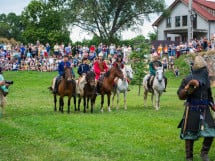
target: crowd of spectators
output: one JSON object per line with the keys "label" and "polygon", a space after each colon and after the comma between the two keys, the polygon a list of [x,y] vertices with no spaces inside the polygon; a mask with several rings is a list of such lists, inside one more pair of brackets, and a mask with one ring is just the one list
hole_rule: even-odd
{"label": "crowd of spectators", "polygon": [[127,62],[129,55],[132,51],[131,46],[116,46],[114,43],[109,46],[101,43],[98,46],[94,45],[89,46],[83,45],[85,46],[78,45],[73,47],[69,43],[66,47],[63,43],[59,44],[57,43],[52,47],[47,43],[44,45],[38,41],[34,44],[30,44],[26,45],[22,44],[18,45],[12,45],[9,43],[0,45],[0,66],[5,70],[10,70],[14,71],[25,70],[39,71],[43,72],[47,71],[49,72],[58,70],[58,64],[62,59],[65,54],[69,55],[71,63],[73,67],[77,67],[81,61],[83,57],[87,57],[91,65],[96,57],[97,57],[98,53],[102,52],[107,62],[110,66],[113,61],[119,54],[123,56],[125,62]]}
{"label": "crowd of spectators", "polygon": [[164,45],[160,44],[156,49],[154,45],[151,46],[151,54],[156,54],[159,56],[160,56],[164,69],[169,69],[173,70],[176,76],[178,77],[179,73],[179,69],[178,68],[174,66],[174,61],[181,55],[189,53],[196,53],[204,51],[215,50],[215,36],[212,36],[210,40],[209,41],[206,37],[199,40],[195,39],[191,41],[188,43],[182,43],[182,41],[179,45],[175,45],[174,43],[168,45],[166,44]]}

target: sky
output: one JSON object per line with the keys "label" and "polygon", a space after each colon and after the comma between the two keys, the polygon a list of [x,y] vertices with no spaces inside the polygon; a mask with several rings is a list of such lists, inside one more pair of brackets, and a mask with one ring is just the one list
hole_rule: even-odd
{"label": "sky", "polygon": [[[24,9],[30,2],[32,0],[0,0],[0,4],[1,8],[0,10],[0,14],[4,13],[7,14],[11,12],[17,13],[15,14],[19,16]],[[159,16],[160,15],[152,14],[154,15],[150,16],[151,20],[151,22],[145,21],[143,25],[143,26],[140,27],[139,30],[131,31],[132,30],[124,31],[122,34],[122,39],[129,39],[133,38],[138,35],[143,34],[143,36],[147,37],[147,35],[149,32],[153,32],[152,24]],[[73,42],[80,41],[84,39],[91,39],[92,37],[92,35],[86,34],[88,33],[82,31],[78,28],[76,27],[71,30],[71,38]],[[165,0],[166,5],[169,6],[175,0]]]}

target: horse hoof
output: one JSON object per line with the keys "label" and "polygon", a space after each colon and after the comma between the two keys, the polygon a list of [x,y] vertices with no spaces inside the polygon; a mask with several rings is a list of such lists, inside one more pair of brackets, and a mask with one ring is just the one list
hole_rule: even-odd
{"label": "horse hoof", "polygon": [[111,110],[112,109],[108,108],[108,112],[111,112]]}
{"label": "horse hoof", "polygon": [[102,114],[103,113],[103,109],[101,109]]}

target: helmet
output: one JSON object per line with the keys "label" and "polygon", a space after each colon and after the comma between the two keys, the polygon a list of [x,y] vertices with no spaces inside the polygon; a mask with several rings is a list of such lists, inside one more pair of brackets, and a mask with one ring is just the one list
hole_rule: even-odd
{"label": "helmet", "polygon": [[101,52],[97,55],[103,57],[103,53]]}

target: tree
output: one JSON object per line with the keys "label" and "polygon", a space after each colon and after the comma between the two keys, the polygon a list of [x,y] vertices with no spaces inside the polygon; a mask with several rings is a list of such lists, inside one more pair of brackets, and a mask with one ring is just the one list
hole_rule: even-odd
{"label": "tree", "polygon": [[77,26],[93,34],[98,37],[103,41],[107,41],[112,42],[120,37],[120,33],[125,30],[130,28],[135,25],[139,24],[143,24],[144,19],[149,19],[149,13],[155,13],[162,12],[165,6],[164,0],[68,0],[67,7],[65,11],[68,18],[72,24]]}
{"label": "tree", "polygon": [[70,33],[68,30],[63,13],[61,9],[62,5],[63,5],[63,1],[57,0],[53,0],[45,1],[39,0],[41,1],[33,0],[25,9],[22,13],[22,21],[24,26],[23,37],[23,41],[26,43],[31,42],[33,43],[40,39],[40,42],[44,44],[48,42],[52,45],[56,43],[56,42],[60,42],[69,43],[70,41]]}
{"label": "tree", "polygon": [[143,77],[145,76],[148,71],[147,66],[148,65],[147,62],[146,56],[148,55],[149,51],[149,46],[144,37],[145,36],[137,36],[136,38],[132,39],[132,40],[134,44],[134,50],[131,55],[130,58],[132,63],[132,67],[133,67],[135,73],[134,78],[132,81],[132,83],[137,85],[139,86],[138,95],[140,95],[140,92],[142,84]]}
{"label": "tree", "polygon": [[13,38],[17,40],[20,40],[20,36],[22,31],[22,27],[21,20],[20,16],[18,16],[14,13],[9,13],[8,15],[2,14],[0,16],[0,37],[3,37],[9,39]]}

